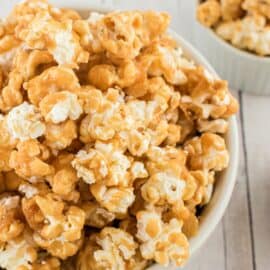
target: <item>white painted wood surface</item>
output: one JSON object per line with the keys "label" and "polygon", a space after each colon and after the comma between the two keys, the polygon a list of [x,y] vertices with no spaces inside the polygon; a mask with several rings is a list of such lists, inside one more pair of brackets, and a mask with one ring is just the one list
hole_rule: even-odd
{"label": "white painted wood surface", "polygon": [[[238,116],[238,120],[240,131],[240,136],[239,138],[241,146],[240,157],[240,163],[237,182],[230,204],[224,217],[214,232],[198,253],[193,256],[189,263],[184,269],[187,270],[266,270],[270,269],[270,217],[269,213],[270,201],[270,97],[259,97],[242,94],[240,91],[236,92],[241,106],[241,110]],[[88,1],[88,3],[95,3],[99,2],[111,5],[117,9],[155,9],[168,11],[172,17],[172,28],[194,44],[194,14],[193,10],[194,0],[77,0],[80,1]],[[6,13],[17,0],[0,0],[0,16]]]}

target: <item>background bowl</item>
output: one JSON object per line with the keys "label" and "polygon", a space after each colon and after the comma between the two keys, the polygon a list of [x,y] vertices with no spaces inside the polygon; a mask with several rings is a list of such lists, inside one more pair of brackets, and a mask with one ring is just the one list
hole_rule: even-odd
{"label": "background bowl", "polygon": [[[230,155],[230,160],[228,168],[221,173],[217,181],[212,199],[202,212],[200,227],[198,234],[190,240],[190,246],[191,254],[194,254],[206,240],[221,219],[229,202],[233,189],[235,183],[238,164],[239,142],[237,125],[235,115],[229,119],[229,130],[225,137],[226,142]],[[111,7],[106,7],[106,0],[104,5],[94,5],[85,1],[63,0],[55,0],[49,2],[58,7],[69,7],[78,10],[83,16],[87,16],[90,10],[93,10],[104,13],[111,11]],[[170,30],[169,32],[174,39],[180,44],[186,57],[193,60],[197,64],[204,66],[211,73],[217,77],[218,75],[202,55],[189,43],[176,33]],[[165,268],[158,265],[154,265],[148,269],[151,270],[160,270]]]}
{"label": "background bowl", "polygon": [[[270,57],[262,57],[255,54],[244,51],[235,47],[217,35],[213,30],[203,26],[199,22],[195,21],[195,42],[196,46],[205,56],[213,66],[221,77],[229,81],[231,87],[236,90],[240,90],[260,95],[270,94]],[[194,17],[196,13],[196,9],[199,2],[198,0],[194,1],[193,16]]]}

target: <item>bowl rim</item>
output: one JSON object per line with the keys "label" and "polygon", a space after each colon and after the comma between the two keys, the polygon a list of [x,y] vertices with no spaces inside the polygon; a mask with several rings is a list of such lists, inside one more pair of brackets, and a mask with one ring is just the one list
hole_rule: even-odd
{"label": "bowl rim", "polygon": [[[221,36],[217,35],[213,29],[214,28],[210,28],[203,25],[196,19],[196,23],[199,24],[200,27],[204,29],[204,31],[208,33],[213,39],[217,41],[219,45],[224,47],[228,49],[232,53],[247,59],[250,60],[266,63],[269,63],[270,65],[270,56],[260,56],[254,53],[246,51],[246,50],[235,47],[234,45],[220,37]],[[201,0],[197,0],[196,3],[196,9],[199,4]]]}
{"label": "bowl rim", "polygon": [[[221,220],[230,201],[236,181],[239,161],[239,141],[238,128],[236,116],[229,117],[229,130],[225,136],[225,140],[230,154],[229,166],[223,171],[221,177],[223,178],[218,194],[214,193],[212,198],[204,211],[206,211],[205,215],[202,215],[203,218],[199,230],[198,234],[190,239],[190,254],[193,256],[206,241]],[[192,45],[178,34],[174,31],[170,29],[168,32],[181,46],[185,55],[188,55],[188,57],[204,67],[213,75],[218,78],[220,78],[214,69],[200,52]],[[159,270],[163,269],[162,266],[156,264],[148,268],[148,270]],[[216,195],[216,201],[213,205],[213,200]],[[212,207],[210,210],[208,206]]]}
{"label": "bowl rim", "polygon": [[[223,204],[223,208],[219,209],[220,212],[216,214],[219,220],[221,219],[223,214],[225,211],[232,193],[236,179],[237,174],[237,170],[239,159],[239,145],[238,128],[236,119],[236,115],[229,118],[229,130],[225,136],[225,140],[229,150],[230,155],[230,159],[229,166],[223,171],[229,172],[229,175],[226,175],[226,181],[228,177],[231,181],[227,184],[230,184],[225,191],[228,192],[229,197],[224,200]],[[188,53],[189,55],[191,52],[191,59],[194,60],[196,59],[196,63],[200,64],[206,68],[213,75],[217,78],[220,78],[217,73],[214,69],[195,47],[185,40],[178,34],[175,31],[169,30],[169,34],[180,44],[184,52],[184,55]],[[193,247],[191,247],[191,253],[198,249],[201,243],[193,241],[196,237],[196,236],[189,241]],[[204,242],[206,239],[210,231],[214,230],[216,224],[212,224],[213,228],[203,228],[203,233],[206,234],[200,242]],[[202,228],[200,228],[200,232],[202,232]]]}
{"label": "bowl rim", "polygon": [[[229,117],[229,130],[225,137],[226,142],[230,155],[229,166],[222,173],[223,183],[220,187],[219,196],[216,201],[216,204],[211,206],[213,207],[202,221],[198,234],[190,239],[190,252],[192,256],[198,250],[211,234],[223,216],[230,200],[236,180],[239,157],[239,145],[238,130],[236,116]],[[173,30],[169,29],[168,32],[181,46],[185,55],[196,63],[205,67],[211,74],[217,78],[220,78],[212,66],[209,63],[201,54],[197,49]],[[82,2],[75,0],[52,0],[48,2],[55,4],[56,6],[63,7],[72,8],[79,11],[88,11],[92,10],[103,13],[110,12],[116,10],[113,7],[104,5],[98,5],[88,2]],[[164,269],[162,266],[155,264],[146,269],[151,270],[159,270]],[[212,198],[209,205],[213,202]]]}

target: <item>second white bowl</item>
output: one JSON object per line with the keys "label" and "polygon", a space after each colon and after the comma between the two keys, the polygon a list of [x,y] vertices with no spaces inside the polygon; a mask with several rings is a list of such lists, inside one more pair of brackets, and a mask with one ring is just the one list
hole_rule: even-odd
{"label": "second white bowl", "polygon": [[270,95],[270,57],[262,57],[243,51],[234,47],[220,38],[210,29],[206,29],[199,24],[196,28],[196,45],[214,67],[222,78],[228,80],[232,88],[236,90],[240,90],[260,95]]}
{"label": "second white bowl", "polygon": [[[229,82],[231,87],[235,90],[240,90],[260,95],[270,95],[270,57],[263,57],[238,49],[218,36],[214,31],[203,26],[195,20],[195,42],[196,46],[209,61],[213,66],[221,77]],[[193,17],[195,17],[197,5],[197,1],[194,1]]]}

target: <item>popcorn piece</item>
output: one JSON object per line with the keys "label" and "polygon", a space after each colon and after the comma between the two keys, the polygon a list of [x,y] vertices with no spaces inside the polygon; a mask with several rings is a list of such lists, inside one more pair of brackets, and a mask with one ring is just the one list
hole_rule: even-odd
{"label": "popcorn piece", "polygon": [[100,89],[104,91],[111,87],[112,87],[117,84],[118,80],[117,72],[116,68],[112,65],[103,64],[101,65],[97,65],[93,67],[89,70],[88,77],[89,83]]}
{"label": "popcorn piece", "polygon": [[81,46],[85,49],[88,50],[91,42],[93,41],[93,35],[89,25],[89,22],[86,20],[82,20],[78,19],[78,20],[73,21],[73,27],[72,25],[73,30],[79,37]]}
{"label": "popcorn piece", "polygon": [[141,59],[142,63],[148,65],[148,71],[147,71],[150,76],[161,76],[163,75],[168,82],[175,85],[184,84],[187,80],[185,74],[182,70],[182,51],[180,48],[178,49],[169,48],[158,44],[154,44],[146,49],[144,53],[142,54]]}
{"label": "popcorn piece", "polygon": [[228,21],[234,20],[241,17],[243,14],[242,3],[243,5],[243,0],[222,0],[221,3],[221,11],[223,20]]}
{"label": "popcorn piece", "polygon": [[37,244],[54,256],[64,259],[75,254],[79,248],[82,237],[82,231],[85,219],[85,214],[81,209],[75,206],[70,206],[65,208],[65,204],[53,197],[52,193],[45,196],[38,195],[30,199],[23,199],[23,211],[28,223],[31,228],[35,229],[34,239]]}
{"label": "popcorn piece", "polygon": [[183,191],[186,185],[184,181],[180,179],[166,173],[157,173],[150,177],[142,187],[141,189],[143,198],[149,203],[151,204],[155,204],[162,205],[166,202],[170,204],[175,204],[181,201],[182,197]]}
{"label": "popcorn piece", "polygon": [[83,109],[84,113],[88,114],[92,114],[99,111],[103,103],[103,95],[101,91],[92,86],[88,85],[89,86],[83,86],[76,92],[77,96],[78,94],[79,100]]}
{"label": "popcorn piece", "polygon": [[198,233],[199,229],[199,221],[197,217],[192,213],[191,212],[189,216],[186,220],[185,218],[182,229],[183,233],[185,234],[187,238],[190,238],[194,236]]}
{"label": "popcorn piece", "polygon": [[83,179],[87,184],[91,184],[100,182],[104,181],[105,184],[109,186],[114,186],[119,185],[124,186],[128,186],[130,182],[128,171],[131,165],[129,159],[123,154],[121,150],[115,150],[113,145],[109,143],[108,144],[99,142],[97,142],[94,149],[90,148],[88,152],[83,150],[79,151],[75,158],[72,162],[72,166],[77,170],[77,175]]}
{"label": "popcorn piece", "polygon": [[11,35],[3,35],[0,39],[0,55],[4,55],[2,54],[12,51],[12,49],[16,48],[20,43],[20,42],[15,36],[10,34]]}
{"label": "popcorn piece", "polygon": [[270,19],[270,1],[268,0],[246,0],[242,3],[242,7],[245,11],[246,10],[251,14],[258,13]]}
{"label": "popcorn piece", "polygon": [[33,197],[39,193],[38,189],[37,188],[30,185],[30,184],[22,183],[24,184],[20,184],[18,190],[22,193],[26,195],[24,196],[28,199],[32,198]]}
{"label": "popcorn piece", "polygon": [[26,82],[27,81],[35,76],[40,73],[40,69],[41,70],[49,65],[53,64],[54,62],[52,55],[47,51],[39,50],[28,50],[22,49],[17,53],[15,58],[14,61],[14,68],[16,68],[20,73]]}
{"label": "popcorn piece", "polygon": [[126,232],[112,227],[105,227],[100,233],[92,235],[83,248],[78,257],[77,264],[77,269],[81,270],[92,269],[104,269],[121,270],[128,269],[127,266],[129,260],[134,256],[137,245],[134,240],[132,236]]}
{"label": "popcorn piece", "polygon": [[40,103],[40,107],[41,113],[44,117],[46,121],[50,121],[56,124],[60,123],[68,119],[68,118],[72,120],[77,120],[80,116],[82,112],[82,109],[80,104],[76,95],[67,91],[61,91],[63,92],[52,93],[47,95]]}
{"label": "popcorn piece", "polygon": [[104,17],[104,14],[97,12],[91,11],[87,20],[89,24],[93,25],[98,24],[96,23]]}
{"label": "popcorn piece", "polygon": [[140,249],[143,258],[148,259],[154,259],[158,263],[162,265],[167,266],[171,263],[178,266],[182,266],[188,257],[189,255],[188,249],[189,245],[187,240],[181,229],[182,227],[181,222],[176,219],[172,219],[169,223],[163,223],[159,215],[154,212],[148,211],[142,211],[137,213],[137,225],[138,231],[137,235],[138,239],[142,242]]}
{"label": "popcorn piece", "polygon": [[88,77],[89,82],[98,88],[104,91],[111,87],[118,86],[122,88],[130,87],[132,85],[140,78],[141,74],[139,67],[135,61],[128,60],[120,64],[117,68],[115,66],[106,64],[96,65],[89,70]]}
{"label": "popcorn piece", "polygon": [[39,137],[43,135],[45,131],[45,126],[41,120],[41,116],[36,108],[28,103],[25,102],[20,105],[12,109],[9,113],[7,117],[7,125],[9,132],[12,137],[21,141],[25,141],[29,139],[34,139]]}
{"label": "popcorn piece", "polygon": [[80,88],[77,76],[75,74],[72,69],[64,67],[59,66],[57,67],[52,67],[47,69],[38,76],[35,77],[28,82],[24,84],[24,88],[27,90],[29,99],[31,103],[35,105],[39,105],[40,101],[49,94],[62,91],[68,91],[73,92]]}
{"label": "popcorn piece", "polygon": [[136,130],[131,130],[129,133],[129,138],[128,149],[130,153],[134,156],[141,156],[147,152],[148,151],[151,140],[151,136],[149,133],[145,132],[140,132]]}
{"label": "popcorn piece", "polygon": [[[208,0],[199,5],[199,6],[197,9],[197,17],[198,21],[207,27],[211,27],[215,25],[219,20],[221,16],[221,6],[218,0]],[[220,1],[223,2],[225,1]]]}
{"label": "popcorn piece", "polygon": [[149,160],[146,162],[146,166],[148,171],[150,175],[153,175],[157,173],[166,173],[169,175],[176,176],[174,177],[179,177],[183,171],[184,168],[186,163],[186,154],[183,150],[179,148],[179,149],[172,147],[168,146],[164,148],[158,147],[151,147],[147,153],[147,156]]}
{"label": "popcorn piece", "polygon": [[[153,97],[153,100],[147,102],[139,100],[131,100],[126,103],[125,107],[126,113],[128,116],[126,119],[127,129],[134,130],[135,128],[140,130],[145,129],[148,127],[153,130],[158,129],[154,127],[161,121],[161,116],[165,112],[167,108],[167,104],[162,100],[155,100],[155,97]],[[159,90],[164,92],[162,93],[164,94],[166,90],[166,86],[162,89],[157,89],[157,85],[151,83],[150,86],[157,96]]]}
{"label": "popcorn piece", "polygon": [[168,134],[166,139],[166,143],[169,145],[174,146],[179,142],[180,142],[181,138],[181,133],[182,127],[179,125],[173,124],[169,124],[168,127]]}
{"label": "popcorn piece", "polygon": [[10,149],[0,148],[0,154],[1,158],[0,163],[0,172],[7,172],[11,170],[11,168],[9,162],[12,152],[12,150]]}
{"label": "popcorn piece", "polygon": [[45,144],[49,146],[52,150],[57,150],[55,151],[61,150],[66,148],[72,144],[73,140],[77,138],[77,127],[75,122],[71,120],[67,120],[67,121],[60,124],[58,124],[46,123],[46,130],[44,135],[45,137]]}
{"label": "popcorn piece", "polygon": [[99,139],[105,141],[113,138],[116,133],[122,129],[123,125],[123,118],[120,109],[124,102],[122,92],[116,89],[112,89],[110,88],[107,92],[105,96],[100,99],[95,107],[95,112],[88,115],[82,120],[80,128],[81,140],[86,143]]}
{"label": "popcorn piece", "polygon": [[102,19],[97,22],[96,27],[97,28],[96,33],[97,37],[103,48],[109,52],[113,57],[125,59],[131,59],[137,56],[140,50],[143,46],[147,45],[158,36],[164,33],[169,21],[168,15],[164,13],[150,12],[130,12],[116,12],[105,15]]}
{"label": "popcorn piece", "polygon": [[215,181],[215,175],[213,171],[207,172],[209,171],[202,171],[198,170],[196,171],[191,171],[191,174],[196,181],[196,189],[192,197],[187,200],[187,203],[190,207],[191,205],[195,206],[199,205],[202,206],[208,203],[210,200],[212,196],[214,183]]}
{"label": "popcorn piece", "polygon": [[26,179],[33,177],[42,177],[50,175],[54,172],[53,167],[45,162],[49,157],[50,155],[48,150],[36,140],[27,140],[29,141],[20,142],[17,146],[17,150],[12,152],[10,158],[10,167],[13,168],[18,175]]}
{"label": "popcorn piece", "polygon": [[41,12],[43,11],[48,12],[51,8],[51,7],[46,0],[29,0],[27,1],[22,1],[15,6],[7,18],[7,21],[15,24],[17,29],[16,29],[19,33],[20,28],[24,26],[29,24],[33,19],[35,16],[37,12]]}
{"label": "popcorn piece", "polygon": [[210,121],[206,120],[198,120],[197,123],[197,127],[200,132],[205,132],[218,133],[222,134],[227,132],[228,128],[228,123],[226,120],[222,119],[217,119],[215,120]]}
{"label": "popcorn piece", "polygon": [[185,148],[188,152],[188,163],[191,169],[196,170],[201,170],[205,169],[218,171],[222,170],[228,166],[229,159],[229,155],[223,138],[215,134],[209,133],[205,133],[200,137],[196,137],[186,143]]}
{"label": "popcorn piece", "polygon": [[81,208],[85,211],[86,215],[86,219],[85,224],[92,227],[99,228],[103,228],[109,224],[115,219],[115,215],[109,211],[99,205],[98,203],[94,202],[86,202],[81,205]]}
{"label": "popcorn piece", "polygon": [[106,187],[105,185],[99,184],[94,184],[90,186],[90,188],[91,192],[95,198],[100,204],[102,206],[107,209],[107,210],[120,216],[121,217],[126,214],[129,207],[131,206],[135,199],[135,197],[133,193],[133,188],[121,187]]}
{"label": "popcorn piece", "polygon": [[32,263],[36,260],[37,254],[36,250],[31,243],[29,243],[26,238],[21,237],[19,237],[15,239],[1,245],[0,250],[0,266],[3,268],[10,270],[16,270],[20,269],[31,270],[32,268]]}
{"label": "popcorn piece", "polygon": [[76,34],[72,29],[72,21],[68,20],[60,22],[52,18],[48,13],[44,12],[39,12],[27,26],[25,29],[21,30],[18,36],[30,47],[36,49],[47,49],[54,57],[54,58],[59,65],[69,65],[72,67],[77,67],[78,63],[87,63],[89,55],[86,51],[84,51],[79,42],[79,38]]}
{"label": "popcorn piece", "polygon": [[76,190],[76,185],[78,181],[78,178],[76,172],[71,165],[71,161],[73,160],[74,156],[71,154],[60,154],[56,160],[52,163],[55,169],[55,173],[52,177],[48,177],[48,182],[49,181],[52,187],[53,192],[61,197],[66,200],[69,200],[77,202],[79,198],[79,194]]}
{"label": "popcorn piece", "polygon": [[0,140],[0,148],[7,149],[12,149],[16,146],[17,140],[13,138],[10,134],[9,130],[8,129],[7,122],[7,118],[0,114],[0,131],[1,135]]}
{"label": "popcorn piece", "polygon": [[8,84],[2,89],[0,97],[0,110],[5,112],[10,110],[11,108],[20,104],[23,102],[23,94],[21,90],[21,89],[23,82],[23,78],[21,74],[16,70],[14,70],[9,73],[8,78]]}
{"label": "popcorn piece", "polygon": [[131,174],[131,175],[133,179],[144,178],[148,177],[148,173],[147,170],[146,170],[143,162],[135,161],[132,165],[130,170]]}
{"label": "popcorn piece", "polygon": [[187,114],[189,118],[193,116],[193,118],[207,119],[211,117],[215,119],[220,118],[226,118],[235,113],[238,109],[238,104],[234,97],[230,93],[228,89],[228,85],[226,81],[222,81],[210,76],[208,71],[201,67],[197,67],[196,69],[190,70],[186,72],[188,79],[188,83],[182,86],[187,92],[188,89],[189,95],[182,95],[179,106],[186,116]]}
{"label": "popcorn piece", "polygon": [[22,215],[20,207],[20,197],[18,196],[13,196],[3,195],[0,199],[0,218],[1,222],[0,223],[0,241],[2,242],[6,242],[11,240],[14,239],[21,234],[24,228],[23,218]]}

